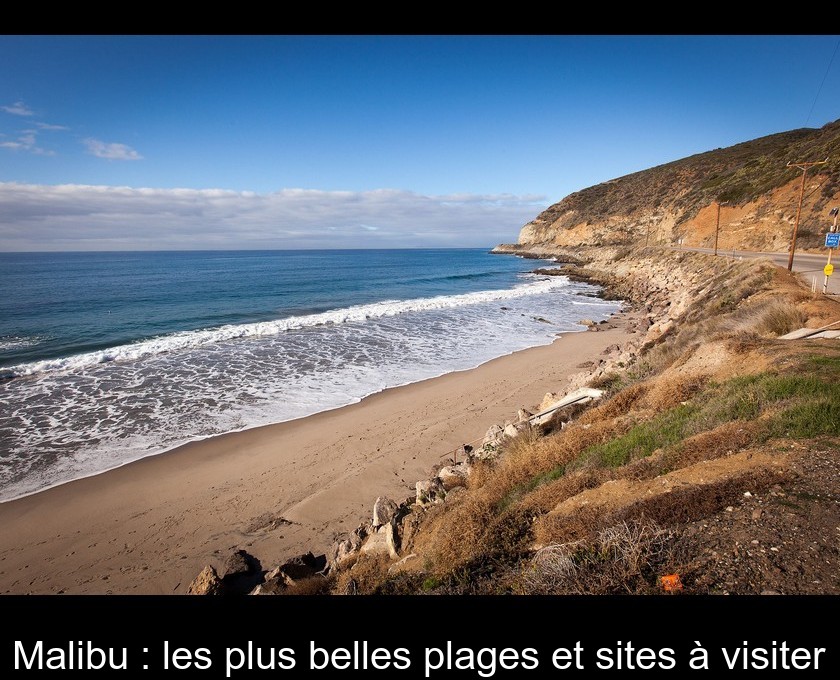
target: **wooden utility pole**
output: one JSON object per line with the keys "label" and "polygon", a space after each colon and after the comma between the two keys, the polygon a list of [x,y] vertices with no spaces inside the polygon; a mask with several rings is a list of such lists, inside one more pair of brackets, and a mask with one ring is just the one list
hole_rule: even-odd
{"label": "wooden utility pole", "polygon": [[790,246],[790,250],[787,270],[792,271],[797,235],[801,212],[804,195],[805,184],[807,172],[811,166],[824,164],[828,162],[828,158],[822,161],[810,162],[787,163],[787,167],[794,167],[801,168],[803,172],[800,191],[798,207]]}

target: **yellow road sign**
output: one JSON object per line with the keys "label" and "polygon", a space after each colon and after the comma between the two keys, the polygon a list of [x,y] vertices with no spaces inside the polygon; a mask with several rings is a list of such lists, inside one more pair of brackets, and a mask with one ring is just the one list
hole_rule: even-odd
{"label": "yellow road sign", "polygon": [[830,276],[832,275],[834,270],[834,266],[831,264],[827,264],[824,268],[824,272],[825,276]]}

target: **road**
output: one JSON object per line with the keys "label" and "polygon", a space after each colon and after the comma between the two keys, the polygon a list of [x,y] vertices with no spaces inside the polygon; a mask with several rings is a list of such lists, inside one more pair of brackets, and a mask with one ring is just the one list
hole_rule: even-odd
{"label": "road", "polygon": [[[821,293],[824,280],[823,268],[827,262],[827,250],[825,254],[796,253],[794,257],[793,270],[801,275],[800,277],[806,284],[810,288],[816,275],[817,291]],[[753,259],[758,258],[768,258],[778,265],[787,268],[789,252],[780,253],[734,250],[726,250],[718,249],[718,256]],[[840,296],[840,252],[835,252],[832,258],[832,263],[836,266],[836,271],[829,279],[827,294],[833,296]],[[684,247],[683,250],[708,253],[714,253],[711,248],[692,248]]]}

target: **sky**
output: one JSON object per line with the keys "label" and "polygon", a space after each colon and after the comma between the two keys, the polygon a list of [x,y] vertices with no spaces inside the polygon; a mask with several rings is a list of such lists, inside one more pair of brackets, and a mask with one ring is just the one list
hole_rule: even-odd
{"label": "sky", "polygon": [[520,228],[547,206],[587,186],[696,153],[795,128],[821,126],[840,117],[840,36],[0,36],[0,251],[304,248],[485,247],[516,240]]}

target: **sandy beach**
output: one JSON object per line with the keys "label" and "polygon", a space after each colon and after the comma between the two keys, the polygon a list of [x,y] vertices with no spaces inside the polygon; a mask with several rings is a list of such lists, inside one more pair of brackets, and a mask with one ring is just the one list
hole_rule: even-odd
{"label": "sandy beach", "polygon": [[378,393],[352,405],[297,420],[193,442],[172,451],[0,505],[0,593],[81,593],[150,594],[182,593],[206,563],[219,567],[231,550],[244,548],[268,568],[297,553],[326,551],[336,536],[354,529],[369,513],[378,494],[400,499],[413,495],[415,482],[428,476],[429,469],[462,444],[482,436],[489,426],[512,418],[519,407],[534,409],[547,391],[564,391],[568,375],[581,371],[579,363],[596,359],[605,348],[626,338],[626,331],[620,329],[567,334],[550,345],[533,348],[490,361],[478,367]]}

